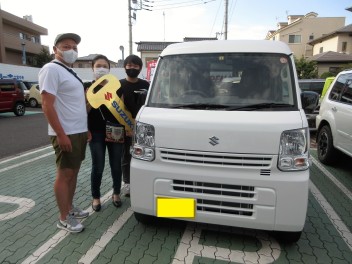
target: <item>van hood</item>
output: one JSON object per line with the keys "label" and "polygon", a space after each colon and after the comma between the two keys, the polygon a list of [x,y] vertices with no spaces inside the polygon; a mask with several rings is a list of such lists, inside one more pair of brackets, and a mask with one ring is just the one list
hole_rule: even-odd
{"label": "van hood", "polygon": [[180,149],[184,150],[218,152],[256,154],[271,154],[275,155],[279,153],[280,136],[283,131],[302,128],[306,123],[304,120],[305,116],[303,111],[238,111],[219,111],[199,110],[171,109],[145,107],[141,109],[136,121],[148,124],[153,125],[155,130],[155,148],[161,148]]}

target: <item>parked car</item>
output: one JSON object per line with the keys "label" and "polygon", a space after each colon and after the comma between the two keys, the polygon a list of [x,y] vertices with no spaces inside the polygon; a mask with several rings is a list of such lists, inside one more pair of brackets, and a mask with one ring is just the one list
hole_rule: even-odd
{"label": "parked car", "polygon": [[324,97],[328,89],[332,83],[335,78],[336,77],[327,77],[325,80],[324,86],[321,94],[319,105],[320,105],[320,104]]}
{"label": "parked car", "polygon": [[319,113],[316,119],[317,135],[317,147],[318,157],[321,162],[325,164],[332,164],[337,160],[339,151],[340,151],[352,157],[352,69],[339,73],[329,88],[321,104]]}
{"label": "parked car", "polygon": [[325,79],[299,79],[298,82],[299,82],[299,86],[302,91],[310,91],[317,92],[320,96],[322,93],[322,91],[325,83]]}
{"label": "parked car", "polygon": [[[321,98],[322,98],[323,91],[326,86],[325,90],[331,83],[331,79],[330,77],[326,79],[301,79],[297,82],[299,82],[300,89],[303,91],[308,91],[317,93],[320,97]],[[310,131],[316,131],[316,117],[319,113],[320,103],[318,102],[317,101],[316,108],[309,112],[305,110],[307,119],[308,121]]]}
{"label": "parked car", "polygon": [[0,79],[0,112],[14,112],[15,115],[19,116],[23,116],[25,113],[25,106],[24,91],[26,88],[23,82],[19,81],[15,79]]}
{"label": "parked car", "polygon": [[41,95],[39,89],[39,85],[37,84],[33,84],[29,91],[28,102],[29,106],[34,108],[37,107],[42,104],[42,102]]}
{"label": "parked car", "polygon": [[[319,96],[312,92],[303,92],[299,89],[294,60],[292,52],[285,43],[278,41],[252,40],[247,41],[233,40],[227,41],[204,41],[200,50],[198,42],[187,42],[169,45],[160,56],[145,104],[139,112],[136,118],[134,141],[131,152],[133,158],[131,164],[131,207],[137,220],[141,222],[154,221],[155,216],[168,217],[197,222],[275,231],[284,240],[292,242],[299,240],[305,223],[309,189],[309,137],[308,124],[303,110],[307,108],[314,109],[310,104],[318,101]],[[237,77],[227,88],[229,92],[212,93],[214,88],[222,87],[221,78],[215,80],[215,84],[200,85],[198,77],[205,73],[209,76]],[[185,68],[186,75],[176,76]],[[176,209],[171,211],[166,208]]]}

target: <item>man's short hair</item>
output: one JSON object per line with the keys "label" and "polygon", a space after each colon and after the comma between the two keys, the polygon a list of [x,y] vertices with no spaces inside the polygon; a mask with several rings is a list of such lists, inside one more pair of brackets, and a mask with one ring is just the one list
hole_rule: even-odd
{"label": "man's short hair", "polygon": [[127,56],[126,59],[124,61],[124,66],[125,68],[127,64],[132,63],[136,65],[139,65],[141,69],[143,65],[142,59],[141,61],[141,58],[136,55],[132,55],[134,54]]}

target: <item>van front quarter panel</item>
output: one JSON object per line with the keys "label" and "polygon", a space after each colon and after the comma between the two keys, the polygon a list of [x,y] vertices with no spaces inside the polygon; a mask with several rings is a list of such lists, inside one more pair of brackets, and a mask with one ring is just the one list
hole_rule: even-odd
{"label": "van front quarter panel", "polygon": [[286,44],[280,42],[264,41],[203,41],[181,43],[168,46],[160,56],[147,98],[146,103],[137,116],[132,150],[131,175],[131,206],[136,215],[157,216],[157,199],[161,197],[176,198],[190,198],[195,200],[195,218],[183,220],[265,230],[282,231],[295,234],[297,240],[304,226],[307,210],[309,174],[309,133],[307,120],[301,104],[300,93],[292,53]]}

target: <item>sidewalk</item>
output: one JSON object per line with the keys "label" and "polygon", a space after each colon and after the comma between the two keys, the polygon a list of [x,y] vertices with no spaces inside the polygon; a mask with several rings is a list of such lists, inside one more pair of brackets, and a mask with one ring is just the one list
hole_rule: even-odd
{"label": "sidewalk", "polygon": [[[0,161],[0,264],[21,263],[136,263],[158,263],[162,264],[175,263],[341,263],[352,263],[352,216],[352,206],[350,193],[352,189],[352,179],[348,180],[349,172],[344,171],[340,174],[329,169],[327,173],[314,164],[311,170],[312,181],[306,225],[301,239],[296,244],[288,245],[281,244],[267,232],[219,226],[195,224],[178,221],[164,221],[156,225],[145,226],[136,221],[130,208],[130,199],[122,196],[123,206],[117,209],[111,202],[111,181],[108,164],[102,182],[103,207],[101,212],[92,212],[90,205],[91,201],[90,190],[90,168],[91,160],[88,152],[79,175],[74,204],[90,212],[90,216],[84,220],[85,230],[78,234],[70,234],[56,227],[58,212],[53,192],[53,185],[55,174],[53,150],[50,146],[24,155]],[[346,188],[341,188],[332,181],[331,175]]]}

